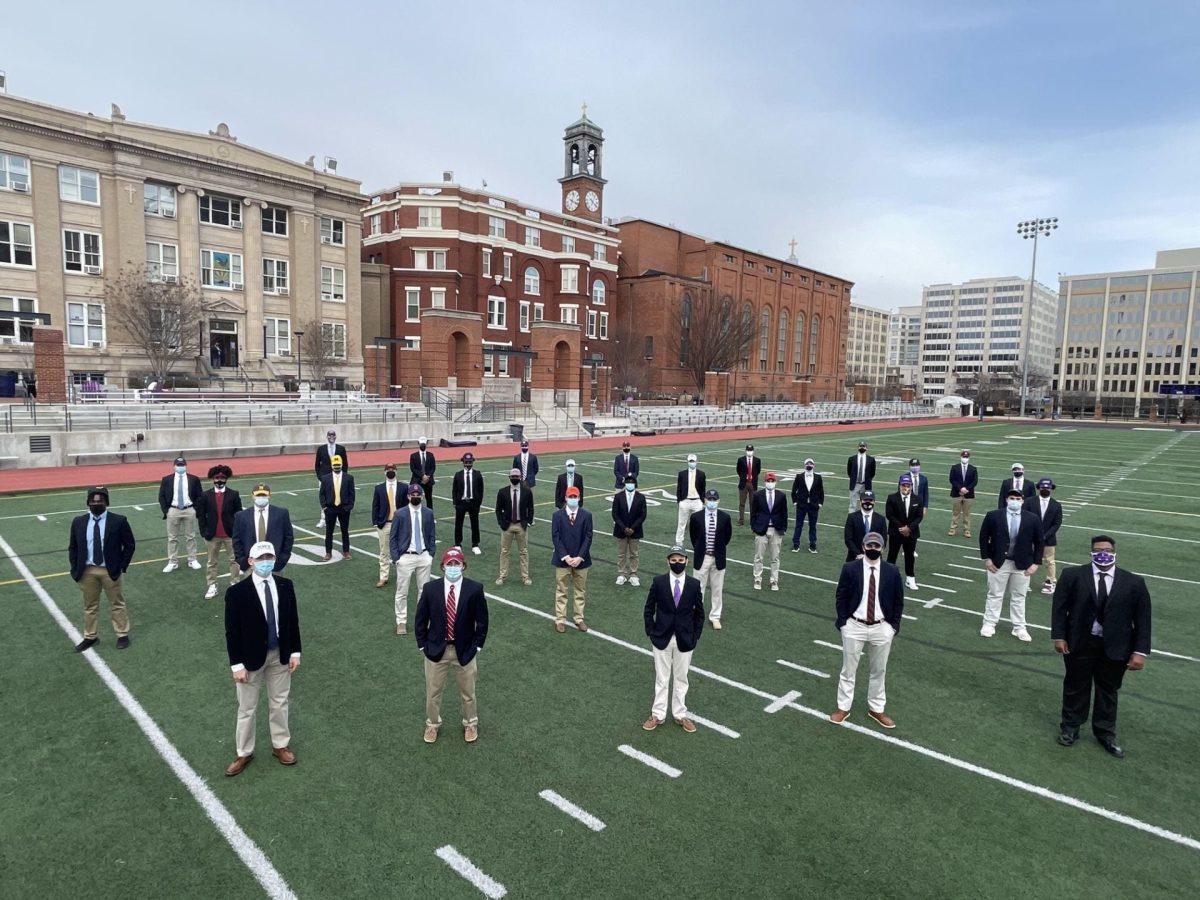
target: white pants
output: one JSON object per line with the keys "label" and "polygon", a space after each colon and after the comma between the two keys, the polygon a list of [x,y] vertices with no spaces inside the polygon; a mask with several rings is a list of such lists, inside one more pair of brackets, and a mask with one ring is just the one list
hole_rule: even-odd
{"label": "white pants", "polygon": [[255,747],[256,713],[261,688],[265,680],[267,690],[270,733],[273,748],[280,749],[290,746],[290,731],[288,723],[288,705],[291,675],[286,662],[281,661],[278,649],[269,652],[262,668],[252,672],[247,671],[247,682],[235,683],[238,705],[237,725],[235,730],[236,752],[239,757],[251,756]]}
{"label": "white pants", "polygon": [[710,608],[709,613],[710,620],[715,622],[721,619],[723,607],[723,585],[725,573],[725,569],[717,570],[715,557],[705,555],[699,568],[693,568],[693,574],[700,582],[702,600],[708,595]]}
{"label": "white pants", "polygon": [[753,563],[753,576],[756,581],[761,579],[764,568],[764,555],[769,553],[770,576],[771,583],[777,584],[779,580],[779,564],[782,535],[773,527],[769,527],[765,535],[755,535],[755,553]]}
{"label": "white pants", "polygon": [[865,645],[868,653],[869,665],[868,708],[880,714],[885,710],[886,699],[885,684],[886,670],[891,644],[895,634],[890,624],[883,620],[869,626],[850,618],[841,629],[844,661],[839,677],[837,696],[838,710],[849,711],[852,705],[858,665]]}
{"label": "white pants", "polygon": [[686,499],[678,502],[677,519],[677,527],[674,544],[682,546],[687,533],[690,516],[694,513],[703,509],[703,501],[699,499]]}
{"label": "white pants", "polygon": [[166,517],[167,547],[167,557],[169,563],[176,563],[178,558],[178,547],[181,533],[185,540],[187,553],[189,561],[197,559],[197,542],[196,538],[197,524],[195,508],[189,507],[182,509],[173,506],[168,508]]}
{"label": "white pants", "polygon": [[664,651],[652,646],[655,674],[655,690],[651,715],[661,721],[665,721],[668,703],[668,691],[671,679],[674,678],[674,689],[671,693],[671,709],[673,717],[677,720],[686,718],[688,714],[685,701],[689,685],[688,674],[692,652],[680,652],[674,635]]}
{"label": "white pants", "polygon": [[997,573],[988,572],[988,584],[983,622],[994,627],[1000,619],[1005,593],[1009,592],[1010,617],[1014,631],[1026,628],[1025,611],[1026,596],[1029,588],[1029,576],[1025,575],[1023,570],[1018,570],[1012,560],[1006,560]]}
{"label": "white pants", "polygon": [[858,512],[860,508],[861,493],[865,490],[865,486],[861,482],[849,490],[849,506],[848,511],[851,513]]}
{"label": "white pants", "polygon": [[397,581],[394,600],[396,623],[400,625],[406,624],[409,586],[414,574],[417,582],[416,588],[418,599],[421,591],[431,577],[432,557],[427,551],[416,554],[402,553],[396,562]]}

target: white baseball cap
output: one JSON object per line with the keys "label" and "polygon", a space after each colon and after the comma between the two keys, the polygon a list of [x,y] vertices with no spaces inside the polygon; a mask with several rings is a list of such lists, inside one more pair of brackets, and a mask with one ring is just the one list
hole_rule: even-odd
{"label": "white baseball cap", "polygon": [[567,459],[565,463],[565,465],[574,465],[576,464],[574,459]]}
{"label": "white baseball cap", "polygon": [[418,443],[428,443],[428,438],[423,435],[418,438]]}
{"label": "white baseball cap", "polygon": [[696,454],[688,454],[686,458],[687,462],[694,462],[698,460]]}
{"label": "white baseball cap", "polygon": [[254,544],[249,551],[248,558],[253,560],[266,555],[270,555],[274,556],[276,552],[273,544],[268,541],[259,541]]}

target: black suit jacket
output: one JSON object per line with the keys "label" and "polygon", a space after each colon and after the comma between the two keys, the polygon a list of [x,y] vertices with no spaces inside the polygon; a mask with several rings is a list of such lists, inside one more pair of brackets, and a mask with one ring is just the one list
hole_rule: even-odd
{"label": "black suit jacket", "polygon": [[769,527],[774,527],[781,535],[786,532],[788,525],[788,502],[786,493],[777,487],[774,493],[773,507],[768,511],[765,488],[756,492],[753,496],[751,503],[751,530],[757,535],[761,536],[766,534]]}
{"label": "black suit jacket", "polygon": [[[1135,652],[1149,655],[1151,648],[1151,603],[1149,593],[1143,577],[1114,566],[1103,626],[1103,641],[1105,654],[1109,659],[1125,661]],[[1068,567],[1062,573],[1053,595],[1051,637],[1055,640],[1066,640],[1069,652],[1076,652],[1084,646],[1090,635],[1097,611],[1097,597],[1091,563]]]}
{"label": "black suit jacket", "polygon": [[978,473],[975,466],[968,464],[966,476],[964,480],[960,461],[951,467],[949,474],[952,499],[960,496],[960,488],[967,487],[965,499],[973,499],[975,495],[975,490],[978,480]]}
{"label": "black suit jacket", "polygon": [[748,485],[751,491],[757,490],[759,477],[761,473],[762,463],[760,457],[754,456],[752,465],[748,471],[746,458],[744,454],[737,460],[736,469],[738,480],[738,490],[745,489]]}
{"label": "black suit jacket", "polygon": [[[167,510],[172,506],[174,499],[175,472],[161,479],[158,501],[163,514],[163,519],[167,518]],[[194,508],[199,506],[202,498],[203,489],[199,477],[189,473],[185,476],[187,480],[187,495]]]}
{"label": "black suit jacket", "polygon": [[885,515],[888,525],[889,539],[896,539],[902,537],[899,532],[899,526],[908,526],[911,530],[911,537],[919,537],[920,526],[924,513],[924,509],[914,494],[910,494],[908,515],[905,514],[902,494],[898,491],[888,496],[885,506]]}
{"label": "black suit jacket", "polygon": [[661,574],[654,578],[649,589],[644,610],[645,630],[654,647],[660,650],[666,650],[673,635],[681,652],[689,652],[695,649],[702,631],[705,618],[700,582],[697,578],[685,575],[678,609],[675,605],[670,574]]}
{"label": "black suit jacket", "polygon": [[[686,469],[678,473],[677,478],[676,498],[678,502],[688,499],[688,476],[690,470]],[[697,468],[696,473],[695,481],[698,498],[703,501],[706,488],[706,476],[703,470]]]}
{"label": "black suit jacket", "polygon": [[[502,532],[512,524],[512,486],[510,482],[498,492],[495,506],[497,521]],[[521,526],[526,529],[531,525],[535,518],[533,491],[524,483],[519,484],[518,515]]]}
{"label": "black suit jacket", "polygon": [[[721,510],[716,510],[716,527],[714,539],[714,555],[716,570],[723,571],[726,567],[726,549],[732,538],[732,523],[730,515]],[[701,510],[692,514],[689,519],[689,536],[693,549],[693,562],[696,569],[702,564],[706,553],[706,518],[709,510]]]}
{"label": "black suit jacket", "polygon": [[[868,454],[866,458],[864,469],[864,480],[863,485],[866,490],[872,489],[873,478],[875,477],[876,469],[876,461],[874,457]],[[847,463],[847,476],[849,480],[849,486],[852,490],[857,482],[858,472],[858,453],[849,456]]]}
{"label": "black suit jacket", "polygon": [[[980,557],[993,563],[997,567],[1002,566],[1008,553],[1010,539],[1007,518],[1007,510],[991,510],[985,515],[979,534]],[[1015,547],[1012,554],[1013,562],[1017,569],[1025,569],[1034,564],[1041,565],[1043,553],[1043,540],[1041,524],[1038,516],[1022,509]]]}
{"label": "black suit jacket", "polygon": [[[1013,480],[1011,477],[1004,480],[1000,489],[997,507],[999,509],[1004,509],[1006,503],[1008,491],[1012,488]],[[1023,500],[1026,500],[1036,495],[1036,490],[1034,480],[1027,475],[1023,479],[1022,488]]]}
{"label": "black suit jacket", "polygon": [[[863,513],[859,511],[848,515],[844,527],[844,542],[849,552],[855,555],[862,554],[862,542],[868,532],[863,520]],[[878,532],[884,539],[886,545],[887,533],[887,522],[884,516],[872,509],[870,531]]]}
{"label": "black suit jacket", "polygon": [[[876,595],[879,606],[878,611],[897,633],[901,628],[904,593],[904,586],[898,567],[881,559],[879,563],[880,569]],[[863,591],[863,564],[861,560],[853,560],[843,565],[836,590],[836,628],[841,629],[854,614],[861,602]]]}
{"label": "black suit jacket", "polygon": [[[200,534],[207,541],[214,538],[217,526],[216,492],[214,488],[204,492],[200,503],[196,505],[196,509]],[[226,535],[233,537],[233,525],[235,514],[243,508],[239,491],[225,487],[221,518]]]}
{"label": "black suit jacket", "polygon": [[466,469],[461,469],[454,474],[452,481],[452,502],[454,506],[466,508],[472,506],[478,508],[482,505],[484,486],[482,473],[472,467],[471,473],[472,483],[472,498],[470,502],[465,499],[466,487]]}
{"label": "black suit jacket", "polygon": [[[126,517],[109,511],[104,526],[103,553],[104,565],[110,577],[115,581],[126,571],[134,555],[135,541],[131,528]],[[88,565],[87,529],[91,526],[92,515],[86,514],[74,519],[71,524],[69,543],[69,555],[71,575],[74,580],[79,581]]]}
{"label": "black suit jacket", "polygon": [[[556,508],[561,509],[565,506],[565,494],[567,489],[566,482],[566,472],[559,474],[556,482],[555,493],[555,504]],[[583,478],[577,471],[574,475],[573,486],[578,488],[580,492],[580,502],[582,507],[585,495]]]}
{"label": "black suit jacket", "polygon": [[626,527],[633,529],[633,534],[627,536],[639,540],[644,537],[643,525],[647,516],[647,507],[645,496],[639,491],[633,491],[632,505],[629,503],[624,495],[626,491],[622,490],[613,496],[611,508],[612,517],[614,524],[612,535],[616,538],[623,538],[627,537],[624,531]]}
{"label": "black suit jacket", "polygon": [[422,476],[426,475],[430,476],[429,484],[434,483],[434,475],[436,468],[436,460],[432,452],[427,449],[425,453],[425,464],[423,469],[419,450],[413,452],[410,456],[410,471],[413,483],[421,483]]}
{"label": "black suit jacket", "polygon": [[795,477],[791,491],[791,496],[793,503],[796,507],[815,508],[823,504],[825,500],[823,481],[821,474],[813,473],[813,482],[811,490],[807,486],[803,471]]}
{"label": "black suit jacket", "polygon": [[1048,498],[1046,514],[1043,518],[1041,511],[1041,497],[1036,495],[1025,501],[1024,508],[1038,517],[1042,525],[1044,546],[1053,547],[1057,545],[1057,533],[1061,526],[1063,514],[1061,504],[1052,497]]}
{"label": "black suit jacket", "polygon": [[[482,583],[462,577],[457,585],[454,645],[455,654],[461,665],[466,666],[484,645],[488,630],[488,609]],[[432,661],[440,661],[447,648],[445,578],[438,578],[427,582],[421,591],[416,613],[414,629],[418,648]]]}
{"label": "black suit jacket", "polygon": [[[318,479],[332,471],[332,465],[327,443],[318,446],[315,453],[314,472]],[[343,471],[349,471],[348,452],[342,444],[335,444],[335,455],[341,455]]]}
{"label": "black suit jacket", "polygon": [[[340,493],[340,508],[349,511],[353,508],[356,498],[355,482],[352,475],[343,471]],[[319,501],[322,508],[333,507],[334,496],[333,473],[320,477]]]}
{"label": "black suit jacket", "polygon": [[[254,577],[250,576],[230,586],[225,593],[225,629],[228,657],[231,666],[241,664],[249,671],[256,671],[262,668],[267,656],[267,619],[254,582]],[[286,664],[293,653],[302,652],[296,597],[293,582],[275,573],[273,577],[278,603],[277,622],[280,660]]]}

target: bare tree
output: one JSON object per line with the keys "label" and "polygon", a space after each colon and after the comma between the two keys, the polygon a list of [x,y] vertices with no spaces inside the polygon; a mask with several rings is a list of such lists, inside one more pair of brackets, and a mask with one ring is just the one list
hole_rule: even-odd
{"label": "bare tree", "polygon": [[106,281],[105,315],[119,333],[119,340],[126,343],[145,356],[153,379],[162,383],[178,361],[195,358],[200,352],[200,328],[205,315],[205,301],[196,283],[185,277],[169,284],[154,276],[144,265],[124,268],[117,276]]}
{"label": "bare tree", "polygon": [[691,380],[699,394],[704,394],[706,372],[732,371],[748,353],[758,337],[757,324],[752,316],[748,317],[740,312],[729,296],[719,298],[708,289],[693,294],[689,292],[681,299],[678,310],[679,325],[672,333],[670,351]]}
{"label": "bare tree", "polygon": [[638,395],[648,390],[651,380],[651,360],[647,359],[644,346],[637,338],[630,323],[628,334],[611,342],[608,358],[612,371],[612,385],[624,395],[630,394]]}
{"label": "bare tree", "polygon": [[301,339],[302,365],[306,366],[311,375],[310,379],[318,389],[323,388],[327,374],[337,362],[331,328],[328,334],[322,323],[317,320],[310,320],[303,325],[304,334]]}

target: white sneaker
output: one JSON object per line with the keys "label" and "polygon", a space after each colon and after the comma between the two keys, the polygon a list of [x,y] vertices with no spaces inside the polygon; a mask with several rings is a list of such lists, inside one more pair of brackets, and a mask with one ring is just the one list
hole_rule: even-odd
{"label": "white sneaker", "polygon": [[919,552],[915,550],[914,550],[913,554],[914,558],[920,557],[919,556]]}
{"label": "white sneaker", "polygon": [[481,549],[477,546],[473,546],[471,552],[475,555],[481,555]]}
{"label": "white sneaker", "polygon": [[640,586],[640,579],[636,576],[630,576],[629,583],[631,586],[638,587]]}
{"label": "white sneaker", "polygon": [[325,519],[323,515],[316,524],[315,527],[318,528],[325,528]]}
{"label": "white sneaker", "polygon": [[995,625],[985,624],[981,628],[980,633],[981,637],[990,638],[995,635]]}
{"label": "white sneaker", "polygon": [[913,590],[918,590],[918,585],[914,577],[908,577],[906,580],[906,588]]}
{"label": "white sneaker", "polygon": [[614,583],[617,585],[624,585],[628,579],[623,575],[619,575]]}
{"label": "white sneaker", "polygon": [[179,568],[178,563],[176,562],[169,562],[162,570],[163,573],[169,573],[174,571]]}
{"label": "white sneaker", "polygon": [[770,590],[778,592],[779,588],[779,583],[776,581],[770,581]]}
{"label": "white sneaker", "polygon": [[762,584],[761,579],[755,579],[753,584],[754,590],[761,590]]}
{"label": "white sneaker", "polygon": [[204,596],[206,600],[215,598],[217,594],[218,590],[218,586],[214,584],[209,586]]}
{"label": "white sneaker", "polygon": [[1014,629],[1012,633],[1014,637],[1023,642],[1032,642],[1032,637],[1026,629],[1023,628],[1019,629]]}
{"label": "white sneaker", "polygon": [[188,564],[188,568],[195,570],[201,570],[201,565],[199,561],[195,559],[189,559]]}

